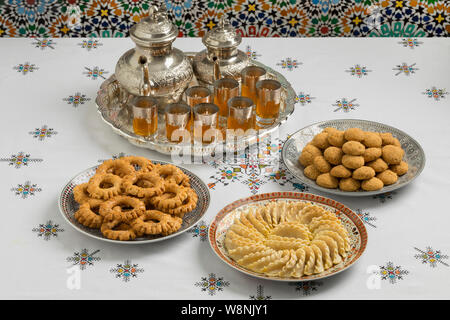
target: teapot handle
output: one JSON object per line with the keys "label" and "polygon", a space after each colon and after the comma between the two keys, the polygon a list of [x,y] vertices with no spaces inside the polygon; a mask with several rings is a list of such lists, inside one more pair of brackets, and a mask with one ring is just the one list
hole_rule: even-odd
{"label": "teapot handle", "polygon": [[144,56],[140,56],[138,61],[142,68],[143,74],[143,84],[141,88],[140,93],[142,96],[150,96],[151,90],[151,83],[149,79],[149,71],[147,62],[147,58]]}

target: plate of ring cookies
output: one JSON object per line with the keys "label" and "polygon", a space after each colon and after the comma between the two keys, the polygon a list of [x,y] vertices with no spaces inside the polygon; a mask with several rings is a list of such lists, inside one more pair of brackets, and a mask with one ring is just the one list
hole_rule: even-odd
{"label": "plate of ring cookies", "polygon": [[220,211],[209,228],[209,243],[220,259],[230,266],[246,274],[263,279],[282,281],[308,281],[332,276],[348,268],[356,262],[365,250],[367,243],[367,232],[363,222],[351,209],[334,200],[313,194],[293,192],[272,192],[274,193],[259,194],[233,202]]}
{"label": "plate of ring cookies", "polygon": [[186,169],[161,161],[153,161],[144,157],[134,156],[128,156],[115,159],[107,160],[97,166],[89,168],[76,176],[63,188],[59,201],[60,210],[65,219],[79,231],[92,237],[102,240],[116,243],[137,244],[149,243],[167,239],[178,235],[190,229],[203,217],[209,205],[210,197],[207,186],[194,174]]}
{"label": "plate of ring cookies", "polygon": [[283,146],[282,155],[284,163],[290,172],[303,183],[318,190],[339,195],[358,196],[369,196],[393,191],[408,184],[420,174],[425,165],[425,154],[419,143],[404,132],[390,126],[372,121],[351,119],[341,119],[319,122],[304,128],[291,135]]}

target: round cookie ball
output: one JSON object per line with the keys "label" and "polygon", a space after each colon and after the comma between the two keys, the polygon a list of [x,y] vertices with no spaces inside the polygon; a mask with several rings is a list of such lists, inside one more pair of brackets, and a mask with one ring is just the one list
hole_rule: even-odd
{"label": "round cookie ball", "polygon": [[331,127],[327,127],[321,132],[325,132],[329,134],[332,132],[338,131],[336,130],[338,129]]}
{"label": "round cookie ball", "polygon": [[387,145],[382,148],[382,157],[385,162],[389,164],[400,164],[402,160],[404,153],[403,149],[397,146],[391,145]]}
{"label": "round cookie ball", "polygon": [[317,170],[321,172],[322,173],[326,173],[330,171],[331,170],[331,166],[326,160],[323,156],[317,156],[316,158],[315,156],[313,163]]}
{"label": "round cookie ball", "polygon": [[363,166],[353,171],[352,178],[359,180],[365,180],[370,179],[376,175],[375,170],[372,168],[367,166]]}
{"label": "round cookie ball", "polygon": [[325,149],[329,146],[328,139],[328,133],[326,132],[321,132],[315,136],[311,142],[313,145],[321,149]]}
{"label": "round cookie ball", "polygon": [[355,141],[347,141],[342,147],[342,151],[346,154],[352,155],[356,156],[363,155],[365,151],[365,147],[362,143]]}
{"label": "round cookie ball", "polygon": [[335,177],[340,178],[348,178],[352,176],[352,172],[344,166],[343,165],[339,165],[334,167],[330,170],[330,174]]}
{"label": "round cookie ball", "polygon": [[363,155],[365,163],[373,161],[382,156],[382,149],[380,148],[372,147],[366,149]]}
{"label": "round cookie ball", "polygon": [[362,156],[358,156],[348,155],[347,154],[342,157],[342,164],[347,168],[352,169],[356,169],[363,166],[364,164],[364,159]]}
{"label": "round cookie ball", "polygon": [[328,141],[330,145],[340,148],[346,141],[344,137],[344,133],[343,131],[335,130],[337,131],[329,132],[328,135]]}
{"label": "round cookie ball", "polygon": [[317,178],[321,173],[314,165],[308,165],[304,170],[304,172],[305,176],[313,180],[316,180]]}
{"label": "round cookie ball", "polygon": [[359,181],[352,178],[344,178],[339,181],[339,188],[343,191],[348,191],[352,192],[356,191],[360,188],[361,184]]}
{"label": "round cookie ball", "polygon": [[374,132],[365,132],[365,136],[363,142],[364,145],[368,148],[378,148],[382,146],[382,140],[379,134]]}
{"label": "round cookie ball", "polygon": [[313,145],[309,144],[304,147],[300,156],[298,160],[300,164],[304,166],[305,167],[309,165],[313,164],[313,161],[316,156],[320,156],[323,154],[322,153],[319,148]]}
{"label": "round cookie ball", "polygon": [[382,189],[384,185],[382,181],[376,177],[374,177],[368,180],[364,180],[361,184],[361,188],[364,190],[369,191],[374,191]]}
{"label": "round cookie ball", "polygon": [[401,161],[400,164],[390,166],[390,170],[391,170],[397,174],[399,176],[403,175],[407,172],[409,168],[408,164],[404,161]]}
{"label": "round cookie ball", "polygon": [[333,189],[338,187],[338,179],[330,175],[330,173],[323,173],[317,177],[316,182],[318,185],[323,187]]}
{"label": "round cookie ball", "polygon": [[401,143],[400,142],[397,138],[393,138],[393,142],[392,145],[396,146],[401,147]]}
{"label": "round cookie ball", "polygon": [[338,165],[342,162],[341,161],[343,155],[343,151],[339,148],[332,146],[331,146],[324,150],[324,158],[330,163],[334,165]]}
{"label": "round cookie ball", "polygon": [[378,174],[377,175],[376,177],[381,180],[384,184],[385,185],[390,185],[395,183],[398,179],[398,177],[396,173],[388,169]]}
{"label": "round cookie ball", "polygon": [[371,162],[367,163],[367,167],[368,166],[374,169],[376,173],[378,173],[386,170],[387,168],[388,170],[388,166],[387,164],[383,159],[379,158]]}
{"label": "round cookie ball", "polygon": [[364,131],[358,128],[348,128],[344,133],[344,138],[347,140],[352,141],[356,141],[360,142],[364,140],[365,134],[364,136]]}
{"label": "round cookie ball", "polygon": [[387,132],[383,133],[379,133],[380,136],[382,140],[382,145],[390,145],[395,143],[394,138],[391,133]]}

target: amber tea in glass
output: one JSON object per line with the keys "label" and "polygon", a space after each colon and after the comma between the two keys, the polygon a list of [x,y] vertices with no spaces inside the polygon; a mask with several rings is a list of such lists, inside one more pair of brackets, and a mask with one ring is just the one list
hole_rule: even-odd
{"label": "amber tea in glass", "polygon": [[210,103],[199,103],[194,108],[194,136],[197,141],[201,141],[206,144],[211,143],[215,141],[219,130],[217,129],[218,125],[219,109],[217,105]]}
{"label": "amber tea in glass", "polygon": [[183,141],[189,140],[190,133],[189,132],[189,123],[191,115],[191,108],[186,104],[182,102],[169,104],[165,108],[166,137],[169,141],[175,143],[179,143]]}
{"label": "amber tea in glass", "polygon": [[214,104],[218,105],[219,111],[219,115],[222,117],[228,117],[228,100],[234,97],[239,95],[239,82],[234,79],[228,78],[222,78],[214,82]]}
{"label": "amber tea in glass", "polygon": [[264,79],[266,75],[266,71],[264,68],[256,66],[249,66],[242,69],[241,74],[241,80],[242,78],[241,87],[241,95],[248,98],[252,99],[255,104],[256,104],[257,95],[256,90],[256,83],[260,80]]}
{"label": "amber tea in glass", "polygon": [[241,129],[245,132],[249,129],[254,129],[255,125],[255,105],[251,99],[247,97],[238,96],[229,100],[228,103],[229,115],[227,120],[228,124],[227,128],[234,130]]}
{"label": "amber tea in glass", "polygon": [[157,104],[157,100],[151,97],[145,96],[139,96],[132,99],[131,103],[131,107],[133,116],[133,130],[135,134],[146,137],[150,137],[155,135],[157,131],[158,117]]}
{"label": "amber tea in glass", "polygon": [[256,123],[259,127],[263,127],[271,125],[275,122],[279,115],[280,110],[281,96],[281,84],[275,80],[265,79],[257,82],[256,87],[257,91],[256,114]]}

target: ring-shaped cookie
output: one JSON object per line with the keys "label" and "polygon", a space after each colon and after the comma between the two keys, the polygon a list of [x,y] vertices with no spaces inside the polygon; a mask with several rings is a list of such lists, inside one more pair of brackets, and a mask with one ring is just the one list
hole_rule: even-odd
{"label": "ring-shaped cookie", "polygon": [[[123,180],[122,185],[123,190],[128,194],[136,196],[141,198],[146,197],[151,197],[157,195],[161,195],[164,191],[164,182],[162,178],[158,175],[150,172],[141,172],[139,171],[134,174],[126,176]],[[144,182],[141,185],[136,183],[140,181]]]}
{"label": "ring-shaped cookie", "polygon": [[147,210],[143,215],[136,219],[132,222],[133,228],[135,231],[142,234],[151,235],[161,234],[165,236],[173,233],[177,231],[181,228],[182,219],[177,217],[173,217],[170,215],[157,210]]}
{"label": "ring-shaped cookie", "polygon": [[144,157],[136,156],[128,156],[120,158],[120,160],[124,161],[131,165],[137,172],[148,172],[153,170],[155,166],[150,160]]}
{"label": "ring-shaped cookie", "polygon": [[74,216],[77,221],[83,225],[90,228],[98,228],[102,225],[103,217],[99,213],[99,208],[103,201],[98,199],[91,199],[81,204],[78,210],[76,211]]}
{"label": "ring-shaped cookie", "polygon": [[82,204],[88,201],[93,199],[90,195],[87,190],[88,183],[85,183],[75,186],[73,189],[74,198],[77,203]]}
{"label": "ring-shaped cookie", "polygon": [[[120,219],[120,218],[125,221],[129,221],[135,219],[144,213],[145,209],[145,204],[139,199],[127,196],[117,196],[104,202],[100,207],[99,215],[103,216],[104,220],[110,221]],[[131,207],[131,210],[123,210],[122,207]]]}
{"label": "ring-shaped cookie", "polygon": [[101,226],[100,229],[103,235],[108,239],[126,241],[133,240],[136,238],[137,234],[128,222],[122,218],[118,218],[110,221],[104,221]]}
{"label": "ring-shaped cookie", "polygon": [[112,159],[104,161],[101,165],[100,164],[96,171],[97,174],[108,174],[108,173],[116,175],[120,177],[123,177],[127,175],[131,174],[135,171],[133,166],[125,161],[121,159],[117,159],[113,160]]}
{"label": "ring-shaped cookie", "polygon": [[165,192],[161,195],[151,198],[151,203],[158,209],[163,211],[169,209],[173,209],[182,205],[183,201],[187,198],[187,188],[178,185],[178,184],[172,182],[165,184]]}
{"label": "ring-shaped cookie", "polygon": [[[121,193],[122,180],[119,176],[109,173],[105,174],[96,174],[89,180],[87,188],[88,193],[94,198],[107,200]],[[103,184],[111,184],[107,188],[103,188]]]}
{"label": "ring-shaped cookie", "polygon": [[198,200],[198,196],[194,190],[189,188],[187,191],[188,195],[181,205],[173,209],[167,209],[166,212],[181,218],[188,212],[194,210],[197,205]]}
{"label": "ring-shaped cookie", "polygon": [[170,164],[165,164],[167,165],[163,165],[157,166],[155,167],[154,172],[158,174],[161,178],[168,182],[174,182],[174,183],[179,185],[183,183],[185,179],[185,175],[182,170],[175,166]]}

